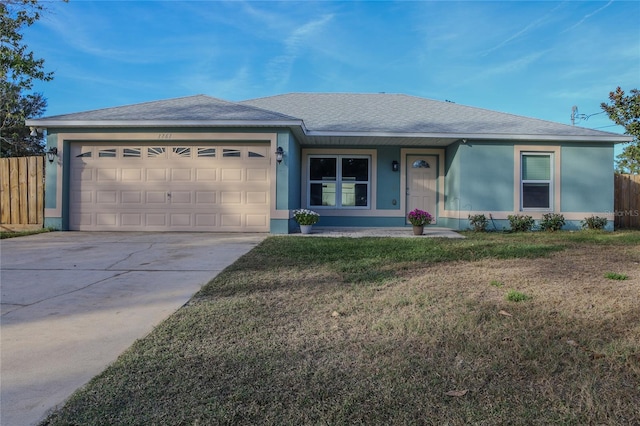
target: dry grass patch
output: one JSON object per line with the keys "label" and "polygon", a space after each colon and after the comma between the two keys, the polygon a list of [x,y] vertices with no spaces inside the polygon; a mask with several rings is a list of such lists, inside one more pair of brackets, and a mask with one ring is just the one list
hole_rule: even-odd
{"label": "dry grass patch", "polygon": [[[210,283],[196,298],[128,351],[49,419],[46,424],[574,424],[640,424],[640,233],[596,235],[560,233],[553,236],[489,235],[454,241],[414,239],[334,239],[270,238]],[[511,288],[532,297],[516,304],[504,297]],[[604,272],[613,270],[628,275],[627,281],[605,279]]]}

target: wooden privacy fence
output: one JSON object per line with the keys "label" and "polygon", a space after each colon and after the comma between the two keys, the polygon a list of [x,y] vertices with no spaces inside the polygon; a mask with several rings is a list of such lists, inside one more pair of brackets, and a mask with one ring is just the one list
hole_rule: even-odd
{"label": "wooden privacy fence", "polygon": [[44,217],[44,156],[32,156],[29,157],[0,158],[0,230],[7,231],[23,230],[43,227]]}
{"label": "wooden privacy fence", "polygon": [[615,196],[614,200],[615,220],[615,228],[640,228],[640,175],[622,174],[615,174]]}

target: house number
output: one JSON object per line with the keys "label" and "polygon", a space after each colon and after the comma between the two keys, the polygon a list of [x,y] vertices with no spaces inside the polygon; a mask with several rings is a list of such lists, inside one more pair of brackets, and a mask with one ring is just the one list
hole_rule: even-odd
{"label": "house number", "polygon": [[170,133],[160,133],[158,136],[159,139],[170,139],[172,138],[172,134]]}

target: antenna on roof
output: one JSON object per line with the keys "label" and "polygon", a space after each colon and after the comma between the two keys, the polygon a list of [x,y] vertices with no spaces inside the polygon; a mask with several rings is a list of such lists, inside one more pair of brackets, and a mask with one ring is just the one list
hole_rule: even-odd
{"label": "antenna on roof", "polygon": [[583,120],[587,120],[592,116],[604,113],[604,111],[592,114],[586,115],[588,114],[582,114],[578,113],[578,107],[574,105],[572,108],[571,119],[572,126],[573,125],[575,125],[575,121],[578,120],[578,121]]}
{"label": "antenna on roof", "polygon": [[575,125],[575,120],[578,114],[578,107],[574,105],[572,108],[571,119],[572,126],[573,125]]}

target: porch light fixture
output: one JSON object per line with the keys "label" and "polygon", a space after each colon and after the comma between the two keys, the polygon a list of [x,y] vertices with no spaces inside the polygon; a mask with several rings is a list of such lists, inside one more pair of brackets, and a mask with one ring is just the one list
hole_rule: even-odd
{"label": "porch light fixture", "polygon": [[284,151],[282,147],[278,147],[275,153],[277,163],[279,164],[282,162],[284,154]]}
{"label": "porch light fixture", "polygon": [[49,163],[53,163],[54,159],[58,154],[58,151],[56,147],[51,147],[46,153]]}
{"label": "porch light fixture", "polygon": [[397,172],[399,169],[399,165],[398,161],[394,160],[392,162],[392,170],[393,172]]}
{"label": "porch light fixture", "polygon": [[427,161],[423,160],[417,160],[413,162],[412,167],[415,168],[430,168],[430,166]]}

